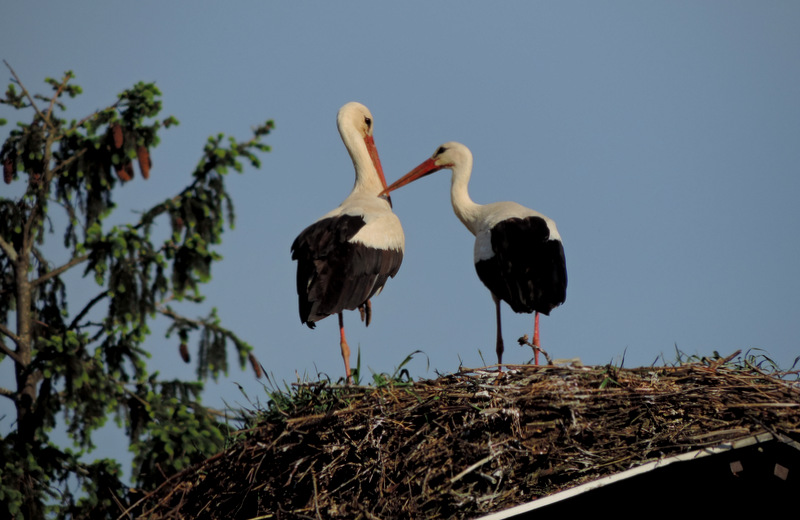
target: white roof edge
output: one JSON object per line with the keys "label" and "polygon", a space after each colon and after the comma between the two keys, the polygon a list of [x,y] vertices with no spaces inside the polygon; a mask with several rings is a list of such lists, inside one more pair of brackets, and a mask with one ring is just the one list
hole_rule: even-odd
{"label": "white roof edge", "polygon": [[604,477],[524,504],[476,518],[475,520],[500,520],[508,518],[552,504],[600,487],[666,466],[675,462],[690,460],[725,452],[775,440],[788,444],[800,451],[800,444],[785,436],[768,433],[763,433],[746,437],[712,447],[663,458],[630,469],[625,471]]}

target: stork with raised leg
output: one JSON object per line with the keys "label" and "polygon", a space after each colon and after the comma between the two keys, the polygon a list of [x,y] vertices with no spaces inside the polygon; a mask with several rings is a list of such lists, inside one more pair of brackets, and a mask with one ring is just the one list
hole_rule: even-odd
{"label": "stork with raised leg", "polygon": [[431,157],[384,190],[385,194],[441,169],[452,169],[451,200],[455,214],[475,237],[474,260],[477,273],[480,279],[491,292],[496,308],[497,335],[496,346],[498,364],[502,364],[502,356],[504,349],[501,327],[500,301],[506,301],[516,313],[535,313],[533,342],[534,358],[537,365],[540,347],[539,334],[539,314],[547,314],[565,301],[567,282],[565,258],[562,242],[554,221],[542,214],[514,202],[500,202],[483,205],[473,202],[468,193],[468,183],[471,175],[473,160],[472,152],[461,143],[449,142],[440,146]]}
{"label": "stork with raised leg", "polygon": [[387,186],[373,137],[373,119],[369,110],[362,104],[351,101],[338,111],[337,122],[338,130],[355,167],[355,184],[351,193],[338,207],[323,216],[300,233],[291,246],[292,259],[297,261],[297,288],[301,322],[313,329],[316,322],[330,315],[338,314],[340,344],[347,380],[351,382],[350,349],[346,340],[342,311],[359,309],[366,312],[367,326],[371,315],[370,299],[381,291],[388,278],[395,276],[401,264],[404,250],[404,235],[399,219],[392,211],[390,197],[381,193]]}

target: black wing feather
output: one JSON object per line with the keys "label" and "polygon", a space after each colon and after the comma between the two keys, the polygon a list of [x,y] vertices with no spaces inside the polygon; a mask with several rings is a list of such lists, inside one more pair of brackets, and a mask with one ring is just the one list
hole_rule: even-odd
{"label": "black wing feather", "polygon": [[321,220],[306,228],[295,240],[291,248],[293,260],[297,260],[297,289],[301,322],[314,329],[314,322],[344,310],[353,310],[363,304],[382,288],[386,281],[398,272],[403,256],[401,251],[377,249],[349,241],[366,224],[362,216],[342,215]]}
{"label": "black wing feather", "polygon": [[536,311],[546,314],[565,301],[567,284],[566,264],[563,246],[560,240],[551,240],[549,229],[544,219],[537,217],[507,219],[495,225],[491,230],[491,241],[494,257],[476,263],[476,269],[481,280],[495,296],[507,302],[516,313],[530,313]]}

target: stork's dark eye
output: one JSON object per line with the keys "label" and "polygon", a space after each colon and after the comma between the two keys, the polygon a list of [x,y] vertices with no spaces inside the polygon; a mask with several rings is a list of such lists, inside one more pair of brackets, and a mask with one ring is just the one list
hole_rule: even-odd
{"label": "stork's dark eye", "polygon": [[440,146],[435,155],[440,155],[444,153],[447,149],[443,146],[441,148]]}
{"label": "stork's dark eye", "polygon": [[372,122],[371,118],[367,117],[365,117],[365,122],[368,128],[371,128]]}

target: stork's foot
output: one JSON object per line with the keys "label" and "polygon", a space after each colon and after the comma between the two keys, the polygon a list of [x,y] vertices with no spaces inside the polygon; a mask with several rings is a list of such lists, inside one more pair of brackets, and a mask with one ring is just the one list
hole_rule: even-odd
{"label": "stork's foot", "polygon": [[352,384],[353,380],[351,372],[350,361],[350,349],[346,341],[343,337],[340,345],[345,368],[345,373],[346,377],[345,384]]}
{"label": "stork's foot", "polygon": [[365,322],[365,326],[369,326],[371,322],[371,300],[367,300],[367,301],[358,307],[360,315],[361,321]]}

